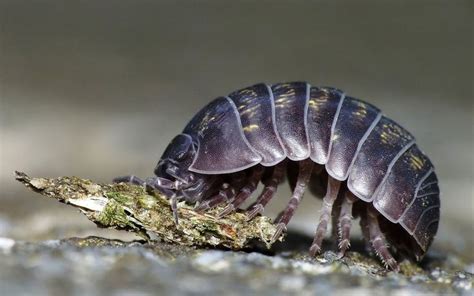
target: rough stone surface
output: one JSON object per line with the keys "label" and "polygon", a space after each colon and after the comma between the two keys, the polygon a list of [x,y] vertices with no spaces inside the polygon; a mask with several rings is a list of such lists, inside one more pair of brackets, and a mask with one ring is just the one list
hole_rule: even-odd
{"label": "rough stone surface", "polygon": [[240,252],[211,249],[200,249],[157,242],[152,244],[141,241],[126,242],[95,237],[89,237],[31,243],[5,239],[0,240],[0,285],[3,295],[98,295],[247,295],[380,295],[450,294],[472,295],[473,274],[466,270],[459,270],[454,260],[447,260],[442,256],[429,256],[422,268],[403,261],[401,273],[388,272],[380,266],[378,262],[357,252],[350,252],[343,260],[338,260],[334,252],[328,251],[314,259],[307,256],[305,252],[291,251],[291,246],[281,245],[272,252],[265,254],[256,250],[252,252]]}

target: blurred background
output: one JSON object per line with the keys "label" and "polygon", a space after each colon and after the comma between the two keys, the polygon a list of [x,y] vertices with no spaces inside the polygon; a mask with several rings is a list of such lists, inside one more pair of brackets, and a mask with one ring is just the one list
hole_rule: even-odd
{"label": "blurred background", "polygon": [[[151,175],[156,162],[171,138],[180,132],[192,115],[211,99],[254,83],[305,80],[315,85],[334,86],[374,104],[411,131],[436,166],[442,189],[442,221],[437,244],[448,244],[473,257],[474,198],[473,193],[474,148],[473,117],[473,6],[471,1],[334,1],[328,3],[316,1],[192,1],[39,1],[1,0],[0,5],[0,83],[0,236],[29,240],[51,239],[94,234],[124,238],[122,233],[99,230],[76,210],[30,192],[13,179],[13,170],[22,170],[33,176],[51,177],[73,175],[108,183],[115,176],[133,173],[142,177]],[[320,201],[307,195],[291,226],[311,235],[316,225]],[[288,199],[289,190],[285,187],[267,213],[274,216]]]}

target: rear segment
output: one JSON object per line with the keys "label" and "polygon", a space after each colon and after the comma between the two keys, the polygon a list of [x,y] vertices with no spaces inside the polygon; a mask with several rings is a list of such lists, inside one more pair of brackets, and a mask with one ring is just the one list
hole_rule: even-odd
{"label": "rear segment", "polygon": [[388,219],[394,223],[399,221],[404,213],[415,199],[417,187],[424,177],[432,171],[433,166],[427,157],[420,151],[416,145],[414,145],[404,153],[395,163],[391,169],[387,172],[384,180],[379,186],[373,198],[373,205]]}
{"label": "rear segment", "polygon": [[430,161],[420,150],[415,144],[400,156],[387,173],[384,179],[376,191],[373,198],[373,206],[387,219],[393,223],[398,223],[411,235],[412,235],[422,249],[426,251],[436,233],[439,217],[439,208],[440,204],[439,191],[433,165]]}
{"label": "rear segment", "polygon": [[440,194],[437,177],[434,171],[432,169],[420,182],[417,187],[415,197],[411,204],[403,214],[399,222],[416,240],[425,253],[437,232],[440,214]]}

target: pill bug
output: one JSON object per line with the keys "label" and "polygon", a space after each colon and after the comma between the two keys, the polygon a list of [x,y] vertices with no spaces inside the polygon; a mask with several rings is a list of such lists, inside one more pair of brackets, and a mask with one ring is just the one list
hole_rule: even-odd
{"label": "pill bug", "polygon": [[273,237],[274,241],[285,231],[308,186],[318,182],[326,184],[320,218],[310,250],[311,255],[319,254],[330,218],[337,230],[339,253],[342,257],[351,244],[349,238],[353,217],[359,217],[364,237],[387,268],[398,270],[398,265],[391,252],[395,252],[420,261],[429,247],[437,231],[440,213],[440,204],[438,182],[432,163],[418,147],[413,136],[401,126],[381,113],[377,107],[347,95],[339,89],[327,87],[313,87],[304,81],[269,85],[261,83],[235,91],[227,96],[217,98],[204,107],[191,119],[182,132],[174,138],[165,150],[154,171],[155,176],[142,180],[134,176],[117,177],[114,181],[142,184],[158,190],[168,197],[177,223],[177,201],[182,200],[195,205],[196,211],[203,211],[222,204],[226,205],[218,217],[223,217],[236,209],[252,195],[259,183],[263,183],[263,190],[247,211],[248,220],[262,213],[268,202],[274,197],[279,185],[287,174],[293,190],[290,200],[276,220],[277,230]]}

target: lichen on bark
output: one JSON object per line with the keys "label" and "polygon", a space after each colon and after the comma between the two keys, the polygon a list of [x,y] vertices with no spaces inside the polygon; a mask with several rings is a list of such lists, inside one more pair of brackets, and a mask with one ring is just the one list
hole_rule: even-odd
{"label": "lichen on bark", "polygon": [[248,222],[244,213],[238,212],[233,213],[223,218],[216,218],[219,208],[203,213],[195,212],[191,206],[181,202],[178,209],[179,225],[175,224],[169,202],[164,196],[156,192],[147,192],[144,187],[124,183],[114,184],[97,184],[89,180],[76,177],[41,178],[31,178],[23,172],[16,172],[16,179],[34,191],[63,203],[76,207],[92,221],[100,227],[112,228],[130,231],[148,240],[160,239],[166,242],[189,246],[219,246],[234,249],[242,249],[248,247],[255,239],[264,242],[268,249],[271,245],[270,241],[276,227],[267,216],[259,216]]}

